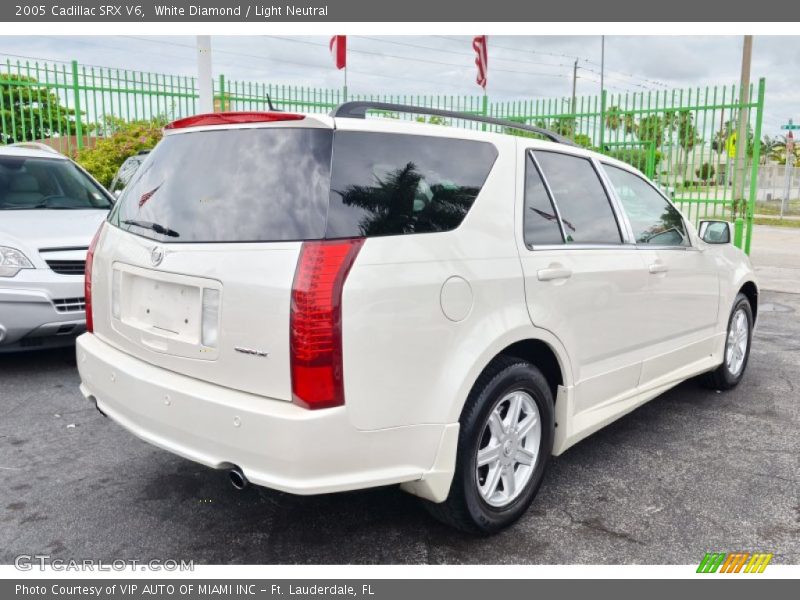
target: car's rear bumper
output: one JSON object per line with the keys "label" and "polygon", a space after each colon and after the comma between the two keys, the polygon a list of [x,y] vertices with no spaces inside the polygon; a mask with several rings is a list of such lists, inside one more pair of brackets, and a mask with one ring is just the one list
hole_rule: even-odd
{"label": "car's rear bumper", "polygon": [[311,411],[281,400],[273,400],[215,385],[159,368],[119,351],[91,333],[77,338],[77,358],[83,396],[94,401],[103,413],[142,439],[181,456],[214,468],[238,466],[252,483],[296,494],[315,494],[364,488],[405,482],[409,491],[440,502],[446,497],[452,475],[458,425],[431,424],[363,431],[354,428],[349,421],[346,407]]}

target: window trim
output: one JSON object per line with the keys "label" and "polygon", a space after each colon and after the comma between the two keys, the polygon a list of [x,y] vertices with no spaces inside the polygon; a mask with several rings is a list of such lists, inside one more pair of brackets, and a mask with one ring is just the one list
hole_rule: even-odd
{"label": "window trim", "polygon": [[[609,162],[604,160],[598,160],[598,164],[602,167],[605,177],[608,178],[609,185],[623,212],[627,225],[630,229],[631,242],[639,249],[662,250],[679,250],[683,251],[692,250],[698,250],[685,217],[683,214],[665,194],[652,182],[646,177],[631,168],[626,168]],[[685,231],[686,237],[689,243],[688,245],[653,245],[637,242],[628,216],[606,171],[607,167],[614,168],[627,173],[641,180],[653,190],[670,206],[677,212],[680,217]]]}
{"label": "window trim", "polygon": [[[522,223],[523,231],[522,233],[524,245],[530,249],[535,247],[548,246],[559,247],[567,244],[566,239],[566,235],[560,211],[554,199],[550,185],[537,160],[533,149],[527,149],[525,153],[526,157],[525,162],[525,170],[523,174],[524,179],[523,186],[523,218]],[[528,160],[529,158],[535,170],[536,170],[543,184],[545,191],[557,218],[557,223],[562,239],[561,244],[529,244],[525,238],[525,220],[527,213],[524,209],[526,208],[527,191],[527,176]]]}
{"label": "window trim", "polygon": [[[627,215],[619,210],[616,195],[611,193],[605,179],[605,173],[599,167],[599,163],[595,157],[576,154],[559,150],[545,149],[528,146],[525,150],[526,162],[528,154],[532,158],[545,186],[548,195],[558,216],[561,233],[564,240],[561,244],[540,244],[528,245],[525,240],[524,233],[524,211],[521,223],[523,244],[529,251],[565,249],[584,250],[613,249],[636,249],[636,245],[632,241],[631,229],[627,219]],[[560,210],[553,194],[548,180],[536,157],[536,152],[547,152],[553,154],[558,154],[587,161],[594,171],[606,196],[614,218],[620,238],[620,242],[598,243],[573,243],[567,242]],[[524,208],[525,198],[525,188],[523,183],[522,203]]]}

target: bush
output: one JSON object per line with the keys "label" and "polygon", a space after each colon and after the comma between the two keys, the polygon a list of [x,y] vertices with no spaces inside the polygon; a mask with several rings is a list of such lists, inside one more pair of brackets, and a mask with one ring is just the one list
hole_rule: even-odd
{"label": "bush", "polygon": [[699,168],[695,172],[701,181],[706,182],[713,180],[716,171],[714,166],[710,163],[706,162]]}
{"label": "bush", "polygon": [[[648,159],[649,151],[638,148],[624,148],[605,152],[606,155],[624,162],[645,173],[648,166]],[[656,150],[654,158],[653,172],[657,172],[657,168],[661,158],[661,153]]]}
{"label": "bush", "polygon": [[80,151],[77,156],[77,162],[98,180],[103,186],[108,187],[117,171],[124,161],[141,150],[152,149],[161,138],[163,122],[157,121],[136,121],[127,123],[115,119],[105,124],[114,132],[107,137],[98,140],[92,148],[87,148]]}

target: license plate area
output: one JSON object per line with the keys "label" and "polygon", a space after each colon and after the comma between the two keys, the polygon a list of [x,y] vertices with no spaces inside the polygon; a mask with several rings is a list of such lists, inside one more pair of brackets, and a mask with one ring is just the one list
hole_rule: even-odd
{"label": "license plate area", "polygon": [[[203,317],[203,298],[204,290],[214,290],[218,292],[220,306],[222,286],[218,281],[184,275],[151,270],[122,263],[113,263],[112,268],[112,326],[120,334],[137,345],[149,351],[176,356],[206,360],[216,360],[219,351],[216,342],[212,348],[203,344]],[[219,312],[215,314],[218,326]]]}
{"label": "license plate area", "polygon": [[199,343],[200,339],[201,296],[202,288],[195,286],[175,283],[123,272],[121,281],[122,295],[120,320],[131,326],[151,333],[193,344]]}

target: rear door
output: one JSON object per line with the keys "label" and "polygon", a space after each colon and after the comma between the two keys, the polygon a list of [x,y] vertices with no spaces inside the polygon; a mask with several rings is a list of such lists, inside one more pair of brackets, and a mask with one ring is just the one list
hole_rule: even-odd
{"label": "rear door", "polygon": [[716,264],[713,257],[693,246],[682,216],[651,184],[634,172],[605,163],[604,169],[629,220],[639,253],[645,260],[649,272],[647,302],[649,317],[643,322],[641,332],[646,342],[642,374],[642,385],[646,385],[694,363],[706,360],[713,350],[713,337],[717,319],[719,296],[719,284]]}
{"label": "rear door", "polygon": [[586,157],[559,152],[526,149],[524,159],[523,249],[521,253],[529,313],[534,324],[552,332],[561,340],[570,356],[575,383],[575,413],[585,411],[630,393],[638,385],[642,343],[641,328],[648,315],[646,303],[648,275],[641,256],[632,244],[626,243],[625,230],[598,174],[596,162]]}
{"label": "rear door", "polygon": [[168,134],[149,156],[122,195],[109,220],[94,261],[93,290],[95,333],[107,342],[149,363],[215,384],[283,400],[290,400],[289,333],[291,287],[302,241],[324,238],[330,181],[332,123],[309,118],[266,125],[192,129]]}

